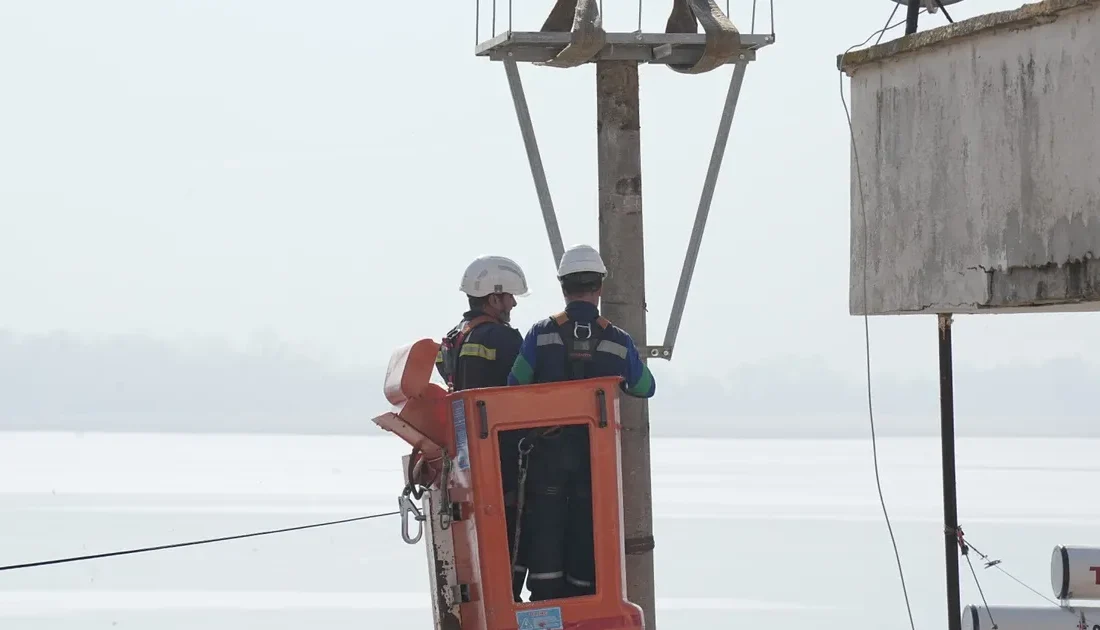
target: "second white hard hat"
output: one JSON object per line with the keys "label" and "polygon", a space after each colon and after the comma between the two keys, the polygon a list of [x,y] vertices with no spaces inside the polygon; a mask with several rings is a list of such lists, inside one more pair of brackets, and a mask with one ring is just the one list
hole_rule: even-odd
{"label": "second white hard hat", "polygon": [[564,252],[560,262],[557,274],[559,279],[570,274],[586,272],[606,275],[607,271],[604,263],[598,251],[591,246],[582,244],[573,246]]}
{"label": "second white hard hat", "polygon": [[509,293],[519,298],[528,294],[528,285],[523,271],[515,261],[503,256],[481,256],[470,263],[465,271],[460,284],[460,291],[472,297],[483,297],[496,293]]}

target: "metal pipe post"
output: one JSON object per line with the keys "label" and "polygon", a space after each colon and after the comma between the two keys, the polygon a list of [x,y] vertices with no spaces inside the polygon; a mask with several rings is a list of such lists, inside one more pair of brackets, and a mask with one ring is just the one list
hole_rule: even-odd
{"label": "metal pipe post", "polygon": [[922,0],[908,0],[907,9],[907,16],[905,34],[907,35],[916,33],[918,25],[918,21]]}
{"label": "metal pipe post", "polygon": [[961,609],[957,531],[958,527],[956,485],[954,410],[953,398],[952,343],[951,331],[952,319],[951,314],[939,314],[938,319],[939,341],[939,363],[942,463],[943,497],[945,548],[945,560],[947,587],[948,630],[961,630]]}
{"label": "metal pipe post", "polygon": [[[609,271],[603,291],[602,309],[605,316],[630,334],[639,346],[646,343],[646,317],[640,145],[638,62],[634,61],[597,61],[596,66],[599,226],[600,251]],[[624,529],[628,598],[643,609],[645,630],[655,630],[654,601],[652,515],[648,404],[646,400],[624,397],[621,402]]]}

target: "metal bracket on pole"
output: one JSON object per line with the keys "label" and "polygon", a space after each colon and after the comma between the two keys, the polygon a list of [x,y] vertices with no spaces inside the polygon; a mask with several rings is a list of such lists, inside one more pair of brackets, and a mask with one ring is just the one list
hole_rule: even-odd
{"label": "metal bracket on pole", "polygon": [[659,346],[650,346],[648,345],[644,347],[644,354],[650,358],[662,358],[668,360],[671,358],[672,347],[663,345]]}
{"label": "metal bracket on pole", "polygon": [[744,60],[735,64],[714,144],[683,266],[681,275],[674,299],[663,344],[659,346],[646,346],[645,352],[648,357],[670,360],[679,329],[713,196],[726,148],[733,117],[735,112],[748,63]]}
{"label": "metal bracket on pole", "polygon": [[505,60],[503,63],[508,80],[510,89],[536,190],[552,252],[554,257],[553,266],[555,270],[564,252],[564,247],[545,173],[535,135],[517,64],[515,61]]}

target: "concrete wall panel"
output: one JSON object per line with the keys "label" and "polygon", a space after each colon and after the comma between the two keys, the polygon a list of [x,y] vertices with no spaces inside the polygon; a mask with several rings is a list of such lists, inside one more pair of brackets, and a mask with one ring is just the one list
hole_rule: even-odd
{"label": "concrete wall panel", "polygon": [[[837,62],[851,77],[851,106],[855,148],[851,172],[851,230],[850,313],[863,314],[864,238],[867,242],[868,314],[947,312],[956,313],[1100,309],[1100,108],[1100,0],[1049,0],[1017,10],[983,16],[843,56]],[[860,197],[860,179],[867,213],[865,226]]]}

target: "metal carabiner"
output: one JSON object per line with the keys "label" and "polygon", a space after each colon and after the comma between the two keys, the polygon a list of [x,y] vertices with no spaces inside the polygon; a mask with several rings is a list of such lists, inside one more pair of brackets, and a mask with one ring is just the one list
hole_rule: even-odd
{"label": "metal carabiner", "polygon": [[[419,542],[423,534],[423,523],[426,519],[419,509],[406,493],[398,496],[398,503],[401,521],[401,534],[404,541],[409,544],[415,544]],[[414,514],[414,520],[418,522],[418,529],[415,537],[411,538],[408,533],[409,521],[409,514]]]}

